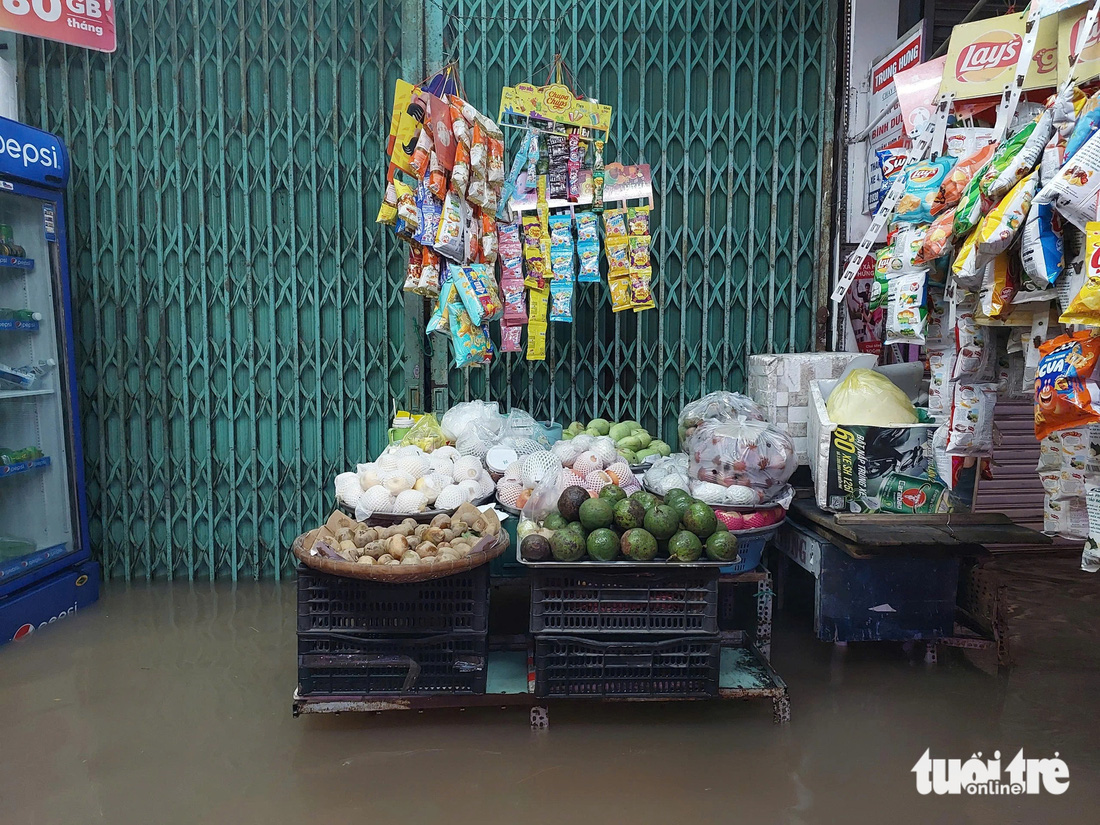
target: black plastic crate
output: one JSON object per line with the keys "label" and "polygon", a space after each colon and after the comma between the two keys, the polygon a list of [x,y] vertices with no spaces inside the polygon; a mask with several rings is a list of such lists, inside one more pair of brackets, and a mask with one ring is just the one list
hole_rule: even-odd
{"label": "black plastic crate", "polygon": [[541,635],[535,637],[536,696],[543,697],[667,698],[705,698],[718,694],[720,666],[720,641],[716,638],[687,637],[657,641],[627,641]]}
{"label": "black plastic crate", "polygon": [[321,630],[366,632],[381,635],[404,633],[428,634],[460,632],[485,633],[488,627],[489,569],[488,564],[443,578],[414,583],[389,583],[360,580],[321,573],[303,565],[298,566],[298,632]]}
{"label": "black plastic crate", "polygon": [[303,695],[456,694],[481,694],[485,692],[487,673],[487,634],[458,633],[423,637],[405,636],[382,638],[372,636],[312,631],[298,634],[299,693]]}
{"label": "black plastic crate", "polygon": [[547,570],[535,568],[532,572],[531,613],[530,630],[535,633],[580,634],[638,633],[695,634],[715,634],[718,629],[718,569],[688,569],[636,572],[620,571]]}

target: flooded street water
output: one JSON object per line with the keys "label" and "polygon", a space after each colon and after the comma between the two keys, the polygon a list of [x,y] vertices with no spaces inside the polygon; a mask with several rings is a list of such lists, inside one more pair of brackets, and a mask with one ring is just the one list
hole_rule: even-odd
{"label": "flooded street water", "polygon": [[[370,820],[403,823],[677,823],[976,823],[1095,822],[1100,801],[1100,726],[1095,701],[1100,689],[1100,577],[1078,572],[1076,559],[1032,556],[998,560],[1010,578],[1015,668],[1000,678],[989,652],[946,657],[935,667],[893,645],[855,644],[846,650],[813,640],[806,618],[779,616],[772,661],[791,688],[792,724],[773,726],[770,702],[578,705],[551,703],[551,729],[531,731],[525,708],[292,718],[290,698],[295,684],[295,592],[293,583],[109,585],[97,607],[0,650],[0,822],[24,825],[158,823],[342,823]],[[1050,757],[1057,751],[1070,767],[1070,787],[1063,796],[923,797],[916,792],[912,766],[929,747],[933,756],[966,759],[974,753]]]}

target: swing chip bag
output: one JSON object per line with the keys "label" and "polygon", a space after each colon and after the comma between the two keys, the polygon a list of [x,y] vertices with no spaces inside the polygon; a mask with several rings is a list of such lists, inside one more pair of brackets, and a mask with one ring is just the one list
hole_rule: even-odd
{"label": "swing chip bag", "polygon": [[1055,283],[1064,270],[1064,246],[1060,220],[1052,205],[1045,203],[1033,203],[1025,221],[1021,234],[1020,257],[1023,271],[1034,290],[1044,290]]}
{"label": "swing chip bag", "polygon": [[1094,133],[1075,155],[1066,161],[1059,173],[1043,187],[1035,197],[1035,203],[1051,203],[1064,218],[1083,230],[1088,222],[1097,220],[1100,216],[1100,133]]}
{"label": "swing chip bag", "polygon": [[1042,439],[1056,431],[1100,422],[1100,391],[1093,377],[1100,351],[1100,338],[1090,331],[1083,331],[1070,335],[1064,335],[1042,343],[1039,348],[1040,357],[1035,380],[1035,429],[1037,438]]}

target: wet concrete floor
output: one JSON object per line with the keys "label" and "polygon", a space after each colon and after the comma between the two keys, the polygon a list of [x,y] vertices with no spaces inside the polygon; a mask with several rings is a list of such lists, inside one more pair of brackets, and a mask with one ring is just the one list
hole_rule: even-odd
{"label": "wet concrete floor", "polygon": [[[291,694],[295,684],[294,583],[110,585],[99,605],[0,652],[0,822],[22,825],[224,823],[492,823],[778,823],[1095,823],[1100,799],[1100,577],[1080,573],[1075,559],[1034,556],[998,560],[1010,578],[1016,667],[1000,678],[989,653],[964,654],[930,667],[895,645],[851,645],[846,651],[813,640],[804,617],[780,616],[772,661],[790,686],[794,719],[788,728],[773,726],[769,702],[620,705],[552,705],[549,731],[531,731],[524,708],[291,718]],[[1066,794],[1016,797],[922,797],[910,769],[928,747],[934,756],[966,759],[976,751],[1047,758],[1057,751],[1070,767],[1070,785]]]}

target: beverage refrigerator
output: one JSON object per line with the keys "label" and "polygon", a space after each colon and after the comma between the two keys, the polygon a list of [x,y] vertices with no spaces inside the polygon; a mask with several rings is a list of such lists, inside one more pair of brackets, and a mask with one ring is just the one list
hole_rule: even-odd
{"label": "beverage refrigerator", "polygon": [[27,636],[42,627],[72,615],[98,598],[99,568],[90,559],[80,424],[78,415],[70,285],[63,197],[69,174],[69,157],[59,137],[0,117],[0,644]]}

